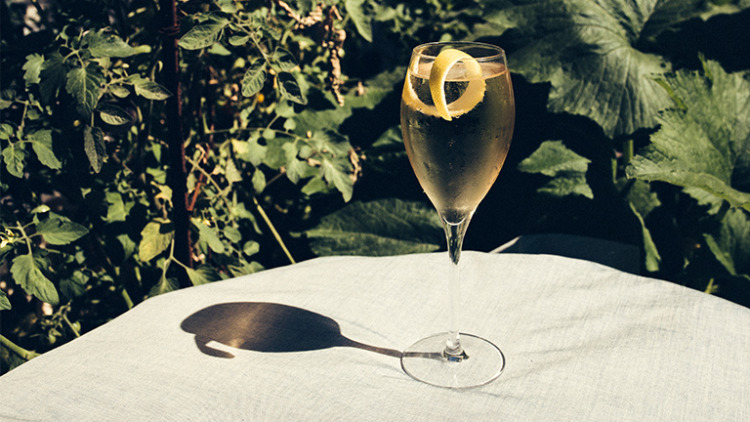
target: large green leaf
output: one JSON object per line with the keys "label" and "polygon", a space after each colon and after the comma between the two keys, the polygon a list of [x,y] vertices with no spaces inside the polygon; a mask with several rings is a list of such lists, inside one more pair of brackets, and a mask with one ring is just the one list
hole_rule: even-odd
{"label": "large green leaf", "polygon": [[77,100],[78,110],[84,117],[88,118],[97,106],[102,90],[102,85],[105,79],[98,64],[92,62],[85,67],[80,67],[74,68],[67,73],[65,87],[67,92]]}
{"label": "large green leaf", "polygon": [[444,241],[443,232],[438,215],[431,206],[418,202],[411,202],[394,199],[385,199],[366,203],[353,202],[340,210],[323,218],[320,224],[305,233],[311,242],[312,251],[318,255],[354,255],[381,256],[434,251],[440,249]]}
{"label": "large green leaf", "polygon": [[668,77],[663,83],[675,100],[677,107],[664,111],[658,118],[660,130],[651,136],[652,143],[637,155],[626,170],[628,177],[649,181],[661,181],[688,188],[686,192],[702,203],[707,203],[706,194],[728,201],[731,206],[750,210],[750,115],[750,72],[727,74],[717,62],[706,61],[704,73],[681,71]]}
{"label": "large green leaf", "polygon": [[353,21],[360,36],[369,42],[372,42],[372,27],[371,18],[368,14],[365,7],[366,0],[345,0],[345,6],[347,14]]}
{"label": "large green leaf", "polygon": [[[511,29],[513,52],[510,58],[510,68],[535,83],[551,82],[548,109],[553,112],[563,112],[586,116],[597,122],[608,136],[612,137],[655,126],[655,116],[659,110],[669,105],[669,98],[654,80],[670,70],[670,65],[663,57],[641,50],[639,46],[659,33],[687,19],[705,14],[712,10],[705,1],[647,0],[495,0],[485,6],[487,24],[477,27],[477,35],[498,35]],[[748,6],[744,0],[736,9]]]}
{"label": "large green leaf", "polygon": [[52,213],[50,213],[50,217],[40,222],[36,226],[37,233],[41,234],[46,242],[55,245],[66,245],[80,238],[88,233],[88,228],[74,222],[63,216]]}
{"label": "large green leaf", "polygon": [[27,56],[26,57],[26,61],[22,68],[25,72],[24,75],[24,79],[27,85],[41,83],[40,75],[44,61],[44,57],[39,54],[32,54]]}
{"label": "large green leaf", "polygon": [[209,47],[217,41],[223,29],[228,25],[229,21],[221,16],[215,15],[210,15],[206,20],[196,25],[183,35],[178,43],[179,46],[188,50],[195,50]]}
{"label": "large green leaf", "polygon": [[[167,220],[160,219],[156,219],[148,223],[141,232],[142,237],[138,248],[140,261],[144,262],[149,261],[163,252],[169,247],[174,237],[174,224]],[[169,285],[168,280],[163,280],[165,285]]]}
{"label": "large green leaf", "polygon": [[27,140],[32,143],[32,147],[40,162],[51,169],[61,169],[62,164],[56,156],[53,149],[52,135],[52,131],[44,129],[32,132],[27,135]]}
{"label": "large green leaf", "polygon": [[54,305],[59,302],[59,296],[57,290],[54,285],[42,272],[37,266],[37,263],[33,256],[29,254],[20,255],[13,259],[13,263],[11,269],[11,273],[15,282],[20,286],[28,293],[43,301]]}
{"label": "large green leaf", "polygon": [[115,34],[109,33],[102,31],[91,31],[86,34],[84,38],[88,43],[88,48],[93,57],[128,57],[138,53],[138,50],[131,46]]}

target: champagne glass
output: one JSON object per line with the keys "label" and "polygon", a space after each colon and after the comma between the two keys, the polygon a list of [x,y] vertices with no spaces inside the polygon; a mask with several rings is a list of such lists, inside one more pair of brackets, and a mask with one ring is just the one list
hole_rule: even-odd
{"label": "champagne glass", "polygon": [[497,378],[505,367],[505,357],[499,348],[485,339],[458,331],[459,293],[459,263],[464,235],[476,208],[495,181],[506,159],[514,127],[515,105],[512,86],[504,51],[497,46],[473,42],[435,42],[414,47],[407,71],[401,106],[401,124],[404,143],[412,167],[422,187],[439,214],[446,234],[449,261],[448,282],[450,324],[447,332],[436,334],[416,342],[401,355],[402,368],[413,378],[434,385],[451,388],[467,388],[486,384]]}

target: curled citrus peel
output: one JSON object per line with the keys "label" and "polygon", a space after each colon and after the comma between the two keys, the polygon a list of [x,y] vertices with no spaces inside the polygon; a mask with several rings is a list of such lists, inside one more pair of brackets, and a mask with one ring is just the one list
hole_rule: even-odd
{"label": "curled citrus peel", "polygon": [[[472,110],[483,98],[485,90],[485,83],[480,65],[473,57],[466,53],[455,49],[447,49],[440,52],[432,65],[428,82],[434,106],[428,106],[419,99],[412,86],[409,75],[416,72],[418,63],[414,61],[413,66],[407,74],[404,91],[402,98],[407,104],[425,114],[443,118],[448,121],[460,116]],[[463,94],[456,100],[449,104],[447,103],[444,86],[450,69],[459,62],[462,62],[465,67],[465,76],[461,79],[469,82]]]}

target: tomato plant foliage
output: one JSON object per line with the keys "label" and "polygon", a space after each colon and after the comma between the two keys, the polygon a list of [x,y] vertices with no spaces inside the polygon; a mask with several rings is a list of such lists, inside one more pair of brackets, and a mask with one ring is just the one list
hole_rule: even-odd
{"label": "tomato plant foliage", "polygon": [[[439,222],[413,176],[400,139],[398,113],[404,70],[413,46],[427,41],[476,39],[501,44],[508,52],[518,107],[516,136],[500,180],[474,217],[466,247],[489,250],[522,233],[556,231],[595,236],[634,244],[644,252],[642,271],[750,305],[749,199],[748,62],[741,47],[749,1],[421,0],[410,2],[364,0],[288,1],[177,1],[177,26],[164,20],[166,0],[2,2],[0,103],[1,189],[0,335],[18,348],[44,352],[101,324],[151,296],[328,254],[380,255],[433,251],[444,247]],[[0,347],[3,371],[33,355]],[[170,138],[179,122],[185,154],[176,160]],[[179,59],[176,74],[166,65],[170,43],[176,43]]]}

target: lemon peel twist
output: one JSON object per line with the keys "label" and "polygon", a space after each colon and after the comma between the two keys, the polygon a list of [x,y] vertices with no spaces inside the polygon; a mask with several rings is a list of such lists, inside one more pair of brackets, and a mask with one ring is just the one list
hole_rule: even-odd
{"label": "lemon peel twist", "polygon": [[[483,98],[486,86],[479,63],[470,55],[462,51],[454,49],[445,49],[439,53],[432,65],[428,82],[434,106],[429,106],[423,103],[417,96],[411,83],[409,75],[416,72],[417,62],[413,63],[413,68],[407,74],[404,90],[402,97],[405,103],[425,114],[443,118],[448,121],[460,116],[472,110]],[[465,67],[465,80],[469,81],[468,85],[462,95],[456,100],[449,104],[446,99],[444,86],[450,69],[459,62],[462,62]]]}

